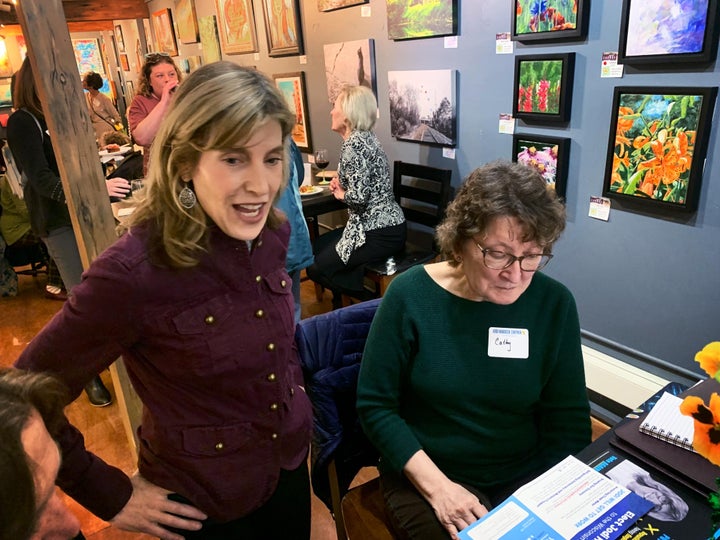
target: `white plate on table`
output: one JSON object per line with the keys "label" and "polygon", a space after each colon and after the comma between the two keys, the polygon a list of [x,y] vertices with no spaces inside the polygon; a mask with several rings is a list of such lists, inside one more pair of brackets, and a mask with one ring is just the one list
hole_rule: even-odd
{"label": "white plate on table", "polygon": [[306,192],[301,190],[300,193],[301,197],[305,197],[319,194],[323,192],[325,188],[318,186],[301,186],[301,188],[306,188]]}
{"label": "white plate on table", "polygon": [[110,157],[123,155],[127,153],[132,150],[132,145],[125,145],[121,146],[119,150],[110,153],[107,149],[97,151],[100,157]]}

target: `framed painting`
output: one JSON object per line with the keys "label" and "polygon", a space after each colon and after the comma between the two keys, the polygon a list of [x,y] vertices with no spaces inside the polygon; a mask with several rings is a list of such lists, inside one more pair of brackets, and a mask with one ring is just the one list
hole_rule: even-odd
{"label": "framed painting", "polygon": [[130,70],[129,60],[127,54],[122,53],[120,54],[119,55],[120,63],[122,68],[124,72],[129,72]]}
{"label": "framed painting", "polygon": [[521,163],[534,168],[539,171],[549,187],[553,188],[560,197],[565,198],[569,160],[570,138],[565,138],[515,133],[513,137],[513,148],[512,161]]}
{"label": "framed painting", "polygon": [[115,28],[115,36],[117,45],[119,52],[126,52],[123,33],[121,25],[115,25],[114,30]]}
{"label": "framed painting", "polygon": [[150,20],[146,18],[142,20],[143,22],[143,31],[145,35],[147,50],[148,53],[153,52],[157,49],[154,45],[154,39],[151,27]]}
{"label": "framed painting", "polygon": [[215,15],[199,18],[199,33],[202,46],[201,50],[203,63],[206,64],[221,60],[221,52]]}
{"label": "framed painting", "polygon": [[128,101],[128,103],[134,98],[135,94],[134,84],[133,81],[129,80],[125,83],[126,94],[126,98]]}
{"label": "framed painting", "polygon": [[91,71],[97,72],[104,78],[106,72],[102,58],[98,39],[73,39],[71,40],[79,72],[81,75]]}
{"label": "framed painting", "polygon": [[422,71],[388,71],[391,133],[396,139],[437,146],[455,147],[457,140],[456,85],[456,70],[426,70]]}
{"label": "framed painting", "polygon": [[368,3],[370,0],[318,0],[318,10],[321,12],[326,12],[353,6]]}
{"label": "framed painting", "polygon": [[272,75],[276,85],[284,97],[290,109],[295,115],[296,121],[292,133],[292,138],[302,152],[311,153],[313,152],[310,130],[310,125],[307,106],[307,98],[304,71],[303,72],[289,73]]}
{"label": "framed painting", "polygon": [[299,0],[263,0],[263,9],[269,56],[274,57],[303,54],[302,34],[300,20]]}
{"label": "framed painting", "polygon": [[427,4],[419,3],[414,0],[387,0],[388,37],[392,40],[400,40],[439,37],[444,36],[457,35],[458,21],[458,0],[436,0]]}
{"label": "framed painting", "polygon": [[568,41],[585,39],[587,34],[590,8],[590,0],[514,0],[511,2],[512,8],[512,28],[511,39],[522,42],[549,41]]}
{"label": "framed painting", "polygon": [[222,51],[226,54],[238,54],[259,52],[258,46],[252,0],[215,0],[217,12],[217,20]]}
{"label": "framed painting", "polygon": [[374,39],[351,41],[323,45],[325,71],[327,84],[328,96],[330,103],[334,103],[342,88],[347,85],[362,85],[371,88],[377,97],[377,91],[375,67],[374,44]]}
{"label": "framed painting", "polygon": [[575,53],[515,56],[513,115],[526,121],[555,122],[566,122],[570,120]]}
{"label": "framed painting", "polygon": [[198,24],[195,7],[194,0],[175,0],[175,14],[177,26],[178,37],[182,44],[197,43],[198,39]]}
{"label": "framed painting", "polygon": [[662,0],[624,0],[620,31],[619,62],[632,65],[645,64],[664,64],[709,63],[716,59],[718,45],[718,4],[719,0],[681,0],[673,2]]}
{"label": "framed painting", "polygon": [[714,107],[718,87],[615,87],[603,192],[605,196],[641,204],[654,209],[692,211],[696,210]]}
{"label": "framed painting", "polygon": [[161,10],[157,11],[152,14],[152,21],[157,47],[157,52],[164,52],[172,56],[177,56],[178,52],[173,23],[171,8],[166,8]]}
{"label": "framed painting", "polygon": [[0,77],[12,77],[14,71],[10,62],[7,48],[6,39],[0,35]]}

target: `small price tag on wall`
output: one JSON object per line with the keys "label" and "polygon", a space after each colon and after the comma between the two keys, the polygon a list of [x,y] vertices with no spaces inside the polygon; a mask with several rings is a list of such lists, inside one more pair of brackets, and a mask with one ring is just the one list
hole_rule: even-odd
{"label": "small price tag on wall", "polygon": [[499,133],[510,134],[514,134],[515,121],[514,117],[508,113],[501,113],[499,116]]}
{"label": "small price tag on wall", "polygon": [[608,221],[609,219],[609,214],[611,206],[611,202],[609,198],[592,196],[590,198],[589,213],[589,217],[601,220]]}
{"label": "small price tag on wall", "polygon": [[601,78],[622,78],[624,71],[624,67],[622,64],[618,64],[618,52],[602,52],[601,74]]}
{"label": "small price tag on wall", "polygon": [[510,32],[504,32],[502,33],[496,33],[496,54],[512,54],[514,49],[513,48],[513,42],[511,41]]}

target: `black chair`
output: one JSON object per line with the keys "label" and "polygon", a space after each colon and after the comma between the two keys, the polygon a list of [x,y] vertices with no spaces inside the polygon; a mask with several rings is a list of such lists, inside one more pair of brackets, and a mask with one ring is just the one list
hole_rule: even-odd
{"label": "black chair", "polygon": [[371,294],[375,297],[382,297],[393,278],[415,265],[428,263],[437,258],[439,253],[434,236],[435,229],[444,217],[446,208],[450,200],[452,171],[423,165],[395,161],[393,189],[395,197],[402,209],[408,225],[408,237],[404,249],[386,261],[365,264],[365,280],[371,287]]}

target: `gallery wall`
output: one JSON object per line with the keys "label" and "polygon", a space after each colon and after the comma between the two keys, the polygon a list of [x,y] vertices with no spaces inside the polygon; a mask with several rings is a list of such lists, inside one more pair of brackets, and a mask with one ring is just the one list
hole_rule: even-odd
{"label": "gallery wall", "polygon": [[[329,12],[318,12],[317,0],[300,0],[305,55],[269,58],[262,13],[262,0],[253,0],[260,53],[222,56],[239,64],[255,66],[269,75],[303,71],[306,77],[312,144],[330,149],[331,168],[335,168],[342,139],[329,129],[331,105],[327,97],[323,45],[365,39],[374,39],[380,117],[376,129],[390,160],[402,160],[453,169],[455,187],[477,166],[497,158],[511,158],[512,136],[498,132],[499,114],[512,112],[514,56],[521,54],[576,52],[573,101],[570,122],[557,126],[527,125],[518,120],[515,132],[571,138],[569,171],[566,195],[568,225],[564,235],[554,248],[555,257],[545,272],[566,284],[575,294],[587,343],[610,347],[627,360],[657,372],[665,364],[680,367],[679,371],[701,373],[693,360],[694,353],[711,340],[720,340],[720,151],[717,127],[711,132],[697,211],[669,214],[631,208],[613,200],[608,222],[588,217],[590,197],[602,195],[614,86],[718,86],[718,64],[647,69],[626,67],[623,78],[600,78],[602,52],[618,50],[621,13],[619,0],[593,0],[590,7],[589,32],[585,40],[554,44],[515,44],[514,54],[496,54],[496,33],[511,31],[511,2],[507,0],[460,0],[457,48],[444,48],[444,38],[392,41],[387,38],[386,2],[382,0]],[[458,142],[454,159],[443,156],[443,148],[395,140],[389,132],[388,71],[457,69]],[[216,15],[215,0],[195,0],[197,17]],[[199,44],[178,44],[180,58],[202,54]],[[166,8],[176,9],[174,0],[153,0],[148,3],[150,13]]]}

